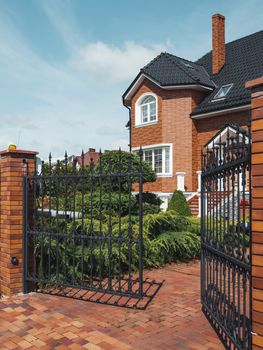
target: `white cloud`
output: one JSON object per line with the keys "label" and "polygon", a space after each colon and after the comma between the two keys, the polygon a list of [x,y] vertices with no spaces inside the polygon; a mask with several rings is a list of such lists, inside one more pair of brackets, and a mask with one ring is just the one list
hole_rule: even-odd
{"label": "white cloud", "polygon": [[162,51],[167,50],[170,46],[169,42],[162,44],[156,44],[148,47],[138,43],[130,41],[126,41],[121,47],[114,46],[100,41],[92,43],[88,43],[85,47],[80,49],[76,57],[73,58],[72,65],[77,69],[85,73],[86,77],[96,79],[102,79],[102,83],[121,83],[133,79],[140,69]]}

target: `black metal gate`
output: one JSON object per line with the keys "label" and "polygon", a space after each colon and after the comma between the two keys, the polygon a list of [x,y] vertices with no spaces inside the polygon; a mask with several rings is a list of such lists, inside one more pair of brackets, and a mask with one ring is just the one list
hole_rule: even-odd
{"label": "black metal gate", "polygon": [[[28,292],[31,288],[38,290],[63,289],[65,294],[79,293],[84,290],[131,298],[140,298],[144,295],[143,286],[143,248],[142,225],[142,157],[132,154],[124,156],[124,152],[116,151],[113,158],[101,154],[96,166],[92,160],[89,165],[85,166],[84,154],[70,162],[66,154],[63,161],[52,162],[51,154],[47,163],[42,162],[42,168],[40,174],[24,177],[24,292]],[[135,182],[138,188],[138,194],[134,197],[132,190]]]}
{"label": "black metal gate", "polygon": [[251,210],[250,172],[251,150],[250,128],[242,129],[234,125],[228,125],[207,144],[202,156],[201,233],[202,239],[201,262],[201,300],[204,313],[222,341],[226,349],[246,350],[251,348],[251,226],[250,222]]}

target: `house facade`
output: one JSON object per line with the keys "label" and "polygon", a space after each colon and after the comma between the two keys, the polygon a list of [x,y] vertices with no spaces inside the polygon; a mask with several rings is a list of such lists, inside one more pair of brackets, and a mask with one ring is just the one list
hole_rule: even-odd
{"label": "house facade", "polygon": [[212,50],[194,62],[173,55],[166,52],[162,53],[141,69],[139,73],[123,95],[123,104],[130,109],[129,125],[130,131],[130,147],[135,153],[141,145],[143,152],[143,157],[157,173],[157,182],[144,185],[144,190],[154,192],[164,200],[163,209],[167,207],[168,200],[174,190],[179,189],[183,191],[191,206],[194,214],[198,214],[198,206],[200,187],[201,150],[207,142],[227,124],[236,125],[246,127],[250,119],[250,94],[245,88],[245,82],[262,75],[263,71],[263,31],[258,32],[226,44],[225,39],[225,17],[216,13],[212,18]]}
{"label": "house facade", "polygon": [[89,164],[94,164],[95,166],[99,160],[100,154],[101,153],[95,150],[97,149],[93,148],[89,148],[89,150],[81,155],[79,156],[74,157],[74,161],[76,162],[76,166],[80,168],[83,166],[85,167],[91,165]]}

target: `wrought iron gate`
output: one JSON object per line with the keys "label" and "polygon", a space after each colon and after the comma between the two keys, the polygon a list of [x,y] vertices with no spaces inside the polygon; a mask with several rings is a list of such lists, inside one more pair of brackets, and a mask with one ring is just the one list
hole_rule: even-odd
{"label": "wrought iron gate", "polygon": [[201,256],[201,300],[204,313],[222,341],[226,349],[246,350],[251,348],[251,242],[250,238],[251,232],[250,217],[251,213],[250,180],[250,168],[251,152],[250,129],[242,129],[236,126],[228,125],[206,145],[205,150],[202,155],[201,232],[202,241]]}
{"label": "wrought iron gate", "polygon": [[[24,177],[24,292],[28,292],[30,288],[45,290],[51,288],[77,291],[86,290],[117,296],[133,298],[140,298],[144,295],[143,286],[143,249],[142,226],[142,160],[132,154],[128,157],[122,158],[124,153],[116,151],[114,159],[100,155],[99,160],[96,167],[92,161],[88,167],[84,166],[84,153],[80,158],[70,162],[66,154],[64,160],[53,163],[50,155],[48,163],[42,163],[41,173]],[[132,194],[132,188],[135,181],[138,187],[138,193],[136,197]]]}

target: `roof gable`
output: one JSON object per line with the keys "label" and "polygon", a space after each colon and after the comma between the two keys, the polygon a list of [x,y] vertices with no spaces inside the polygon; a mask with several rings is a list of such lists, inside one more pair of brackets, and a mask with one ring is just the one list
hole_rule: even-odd
{"label": "roof gable", "polygon": [[165,52],[159,55],[144,67],[140,71],[140,72],[135,79],[131,84],[123,95],[123,99],[126,100],[132,90],[135,90],[140,84],[144,78],[147,78],[162,88],[176,87],[187,86],[199,86],[211,90],[216,87],[204,68],[196,63],[183,59]]}
{"label": "roof gable", "polygon": [[162,86],[180,85],[195,84],[201,84],[213,88],[215,87],[208,74],[204,68],[198,64],[178,57],[173,55],[166,52],[162,53],[140,70],[144,73],[156,81]]}

